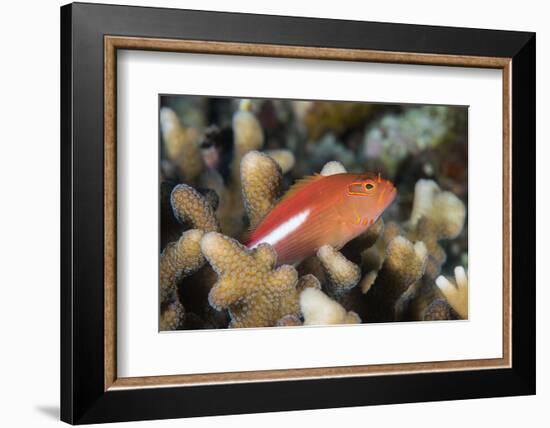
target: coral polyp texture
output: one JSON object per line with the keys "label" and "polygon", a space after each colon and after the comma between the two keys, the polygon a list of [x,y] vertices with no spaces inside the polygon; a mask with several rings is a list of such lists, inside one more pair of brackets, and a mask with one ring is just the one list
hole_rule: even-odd
{"label": "coral polyp texture", "polygon": [[231,319],[230,327],[262,327],[275,325],[277,321],[286,316],[299,314],[298,295],[296,288],[298,277],[297,271],[291,266],[287,265],[275,268],[277,253],[267,244],[262,244],[253,250],[249,250],[237,241],[219,233],[212,232],[205,235],[201,241],[201,250],[218,275],[218,279],[212,288],[209,295],[209,302],[215,309],[228,309]]}
{"label": "coral polyp texture", "polygon": [[465,271],[465,269],[461,266],[455,268],[454,275],[455,279],[453,283],[443,276],[439,276],[436,280],[437,285],[451,306],[463,320],[468,317],[468,278]]}
{"label": "coral polyp texture", "polygon": [[218,231],[219,227],[212,204],[207,198],[203,196],[195,189],[185,184],[180,184],[175,186],[171,193],[171,204],[175,218],[183,224],[187,223],[193,228],[201,230],[205,232]]}
{"label": "coral polyp texture", "polygon": [[250,110],[250,104],[247,100],[243,100],[238,111],[233,115],[232,122],[234,137],[234,150],[233,169],[235,177],[239,178],[239,173],[240,163],[244,155],[250,151],[259,149],[263,146],[264,138],[263,131],[260,124],[255,116]]}
{"label": "coral polyp texture", "polygon": [[402,236],[397,236],[390,241],[386,249],[385,259],[376,278],[366,295],[368,321],[379,322],[395,321],[395,306],[399,298],[406,290],[423,276],[428,256],[426,246],[420,241],[414,244]]}
{"label": "coral polyp texture", "polygon": [[439,274],[441,265],[446,261],[446,253],[438,241],[455,239],[463,229],[466,213],[465,204],[451,192],[441,190],[433,180],[420,180],[416,183],[414,200],[410,222],[410,236],[425,243],[428,250],[429,256],[427,272],[433,279]]}
{"label": "coral polyp texture", "polygon": [[241,163],[241,177],[243,197],[251,227],[256,226],[261,219],[274,207],[280,194],[282,181],[282,174],[281,169],[277,162],[268,155],[255,151],[251,151],[244,156]]}
{"label": "coral polyp texture", "polygon": [[[222,98],[174,95],[161,97],[160,122],[160,259],[159,286],[160,330],[272,327],[301,328],[306,326],[388,322],[468,319],[468,178],[467,109],[462,107],[393,105],[369,103]],[[305,187],[321,180],[334,183],[345,177],[351,178],[341,187]],[[358,215],[356,202],[371,200]],[[347,219],[360,217],[359,225]],[[320,206],[324,211],[320,214],[313,211]]]}
{"label": "coral polyp texture", "polygon": [[324,245],[318,250],[317,255],[325,271],[328,278],[330,287],[335,294],[341,294],[356,286],[361,278],[361,271],[359,267],[329,245]]}
{"label": "coral polyp texture", "polygon": [[162,252],[160,256],[159,270],[160,274],[160,287],[161,313],[160,326],[161,330],[171,330],[176,329],[182,324],[184,315],[184,308],[177,295],[177,286],[179,281],[197,271],[204,264],[205,260],[200,249],[200,241],[203,235],[201,230],[193,229],[183,233],[178,241],[169,243]]}

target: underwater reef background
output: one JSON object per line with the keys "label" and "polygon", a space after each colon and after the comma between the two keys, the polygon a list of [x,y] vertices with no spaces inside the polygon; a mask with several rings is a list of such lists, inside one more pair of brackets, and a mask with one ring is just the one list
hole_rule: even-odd
{"label": "underwater reef background", "polygon": [[[352,102],[245,99],[174,95],[161,97],[160,119],[160,330],[208,329],[408,321],[468,319],[468,238],[467,225],[468,187],[468,127],[466,107],[358,103]],[[379,172],[397,187],[397,198],[368,230],[339,249],[326,245],[318,249],[317,254],[294,266],[277,266],[277,254],[267,243],[250,250],[239,242],[272,209],[288,188],[298,180],[316,173],[326,176],[346,172]]]}

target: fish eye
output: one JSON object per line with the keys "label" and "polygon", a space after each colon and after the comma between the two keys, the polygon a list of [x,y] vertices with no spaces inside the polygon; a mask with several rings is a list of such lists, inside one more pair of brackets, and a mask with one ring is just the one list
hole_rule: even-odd
{"label": "fish eye", "polygon": [[372,182],[368,182],[364,184],[364,187],[366,191],[370,191],[374,189],[375,187],[375,186]]}

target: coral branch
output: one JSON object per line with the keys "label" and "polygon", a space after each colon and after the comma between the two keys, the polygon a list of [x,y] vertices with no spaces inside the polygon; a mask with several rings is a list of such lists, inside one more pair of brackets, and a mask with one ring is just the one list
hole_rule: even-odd
{"label": "coral branch", "polygon": [[160,330],[173,330],[182,326],[184,315],[184,309],[178,298],[177,291],[177,284],[183,278],[195,272],[204,264],[205,260],[200,250],[200,241],[203,235],[201,230],[193,229],[183,233],[178,241],[169,243],[161,254],[159,270],[160,276],[160,299],[161,305]]}
{"label": "coral branch", "polygon": [[293,153],[289,150],[283,149],[276,150],[268,150],[264,153],[274,160],[279,166],[281,168],[282,174],[286,174],[288,172],[294,167],[295,163],[295,157]]}
{"label": "coral branch", "polygon": [[319,289],[313,287],[309,287],[302,291],[300,295],[300,306],[304,319],[304,325],[320,325],[343,324],[353,324],[362,322],[359,317],[354,311],[348,311],[341,305],[337,302],[331,299]]}
{"label": "coral branch", "polygon": [[463,320],[468,318],[468,279],[465,270],[462,266],[455,267],[455,285],[453,283],[443,276],[439,276],[436,280],[436,284],[451,306]]}
{"label": "coral branch", "polygon": [[232,125],[234,134],[234,145],[233,164],[232,169],[234,177],[238,182],[241,160],[244,155],[250,151],[260,149],[263,145],[264,140],[263,131],[256,117],[249,109],[250,103],[245,100],[241,103],[240,109],[233,115]]}
{"label": "coral branch", "polygon": [[300,292],[306,289],[307,288],[314,288],[321,289],[321,285],[318,279],[314,275],[310,274],[306,274],[306,275],[300,277],[298,280],[296,287],[297,291]]}
{"label": "coral branch", "polygon": [[200,250],[200,241],[203,235],[201,230],[194,229],[184,232],[178,241],[169,243],[160,256],[160,282],[161,296],[168,293],[175,288],[179,280],[186,276],[191,274],[196,271],[203,265],[205,260]]}
{"label": "coral branch", "polygon": [[397,236],[391,240],[387,248],[385,261],[374,282],[366,295],[368,306],[367,316],[370,322],[386,322],[395,320],[395,305],[399,298],[410,286],[421,278],[425,271],[427,256],[427,251],[426,247],[421,241],[414,244],[402,236]]}
{"label": "coral branch", "polygon": [[456,238],[463,229],[466,213],[466,209],[464,203],[452,193],[441,191],[434,181],[421,179],[416,183],[412,214],[408,225],[412,230],[409,237],[414,240],[418,240],[424,242],[430,255],[426,272],[430,278],[435,278],[439,273],[442,265],[446,260],[446,254],[438,241]]}
{"label": "coral branch", "polygon": [[253,250],[249,250],[237,241],[219,233],[212,232],[206,234],[201,241],[201,250],[218,275],[218,281],[211,290],[209,296],[209,302],[216,309],[228,309],[231,317],[231,327],[254,327],[273,326],[285,315],[299,315],[298,294],[296,288],[298,276],[296,271],[293,267],[286,265],[274,269],[276,262],[276,255],[273,249],[267,244],[262,244]]}
{"label": "coral branch", "polygon": [[161,303],[160,320],[159,327],[161,331],[167,331],[180,329],[183,325],[185,318],[185,311],[183,306],[180,302],[175,291],[164,297],[164,299]]}
{"label": "coral branch", "polygon": [[445,299],[436,299],[425,309],[422,319],[426,321],[451,320],[451,308]]}
{"label": "coral branch", "polygon": [[213,207],[206,198],[193,188],[185,184],[181,184],[174,187],[171,194],[171,204],[174,215],[179,222],[186,224],[190,224],[192,228],[202,230],[206,232],[215,231],[219,231],[219,226],[215,216]]}
{"label": "coral branch", "polygon": [[257,151],[251,151],[244,156],[241,163],[241,177],[243,196],[245,206],[250,222],[251,227],[256,226],[261,219],[274,207],[278,196],[280,192],[282,177],[281,169],[277,163],[270,157]]}
{"label": "coral branch", "polygon": [[335,295],[340,295],[354,287],[359,281],[361,277],[361,271],[359,267],[350,261],[339,252],[329,245],[324,245],[318,250],[317,255],[329,279],[331,291],[333,291]]}
{"label": "coral branch", "polygon": [[160,113],[160,122],[167,158],[173,162],[178,167],[178,171],[183,180],[192,184],[203,170],[203,163],[198,144],[199,135],[196,129],[192,128],[184,128],[181,124],[175,112],[167,107],[162,107]]}

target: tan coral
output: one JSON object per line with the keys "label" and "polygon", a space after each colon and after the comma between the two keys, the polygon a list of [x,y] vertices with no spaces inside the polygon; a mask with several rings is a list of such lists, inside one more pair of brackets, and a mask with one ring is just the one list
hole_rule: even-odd
{"label": "tan coral", "polygon": [[374,283],[378,274],[378,269],[367,272],[363,277],[359,283],[359,286],[363,294],[367,294],[370,289]]}
{"label": "tan coral", "polygon": [[222,223],[221,228],[224,233],[231,236],[236,236],[242,233],[244,224],[242,220],[244,215],[244,206],[242,194],[241,177],[241,162],[243,158],[248,152],[260,149],[263,145],[264,138],[262,129],[259,122],[253,113],[250,111],[251,107],[249,100],[242,100],[239,110],[234,113],[232,122],[233,136],[233,157],[231,163],[231,174],[221,197],[218,213]]}
{"label": "tan coral", "polygon": [[354,324],[362,322],[356,312],[350,311],[348,312],[344,307],[334,300],[330,299],[327,295],[317,288],[310,287],[303,290],[300,294],[300,306],[304,319],[304,325],[320,325],[343,324]]}
{"label": "tan coral", "polygon": [[178,241],[169,243],[161,254],[159,266],[160,298],[160,330],[173,330],[181,327],[184,317],[184,309],[177,295],[177,286],[179,281],[183,278],[196,272],[205,262],[200,249],[200,241],[203,235],[203,231],[195,229],[191,229],[183,233]]}
{"label": "tan coral", "polygon": [[193,228],[202,230],[206,232],[215,231],[219,231],[219,226],[212,206],[205,197],[192,187],[185,184],[180,184],[175,186],[171,193],[171,204],[174,215],[181,223],[188,224]]}
{"label": "tan coral", "polygon": [[314,275],[310,274],[306,274],[306,275],[299,277],[296,287],[297,291],[300,292],[306,289],[307,288],[314,288],[321,289],[321,285],[319,280]]}
{"label": "tan coral", "polygon": [[445,299],[436,299],[428,305],[423,314],[422,320],[427,321],[433,321],[448,320],[452,319],[451,316],[451,308],[448,303]]}
{"label": "tan coral", "polygon": [[292,151],[284,149],[276,149],[272,150],[266,150],[264,153],[274,160],[278,164],[281,169],[282,173],[285,174],[289,172],[293,168],[295,164],[295,157]]}
{"label": "tan coral", "polygon": [[177,166],[179,174],[185,182],[192,183],[196,180],[202,171],[204,166],[199,147],[199,134],[197,130],[193,128],[186,128],[182,126],[175,112],[167,107],[162,107],[160,113],[160,124],[167,158]]}
{"label": "tan coral", "polygon": [[200,249],[200,242],[203,235],[203,231],[196,229],[192,229],[183,233],[178,241],[169,243],[161,254],[159,267],[161,296],[168,295],[182,278],[195,272],[204,264],[205,260]]}
{"label": "tan coral", "polygon": [[259,222],[275,205],[281,189],[282,175],[280,167],[272,158],[265,154],[255,151],[251,151],[244,156],[241,163],[241,176],[243,197],[245,206],[250,222],[250,227],[255,227]]}
{"label": "tan coral", "polygon": [[466,208],[464,204],[457,196],[450,192],[442,191],[434,181],[422,179],[416,183],[412,213],[408,226],[410,230],[409,238],[414,240],[423,241],[428,249],[429,257],[426,273],[430,278],[434,278],[439,274],[441,266],[446,260],[446,254],[438,241],[457,238],[463,228],[466,215]]}
{"label": "tan coral", "polygon": [[420,179],[415,184],[413,204],[409,222],[410,221],[411,227],[416,227],[419,219],[424,216],[428,215],[431,211],[433,204],[434,197],[440,192],[440,188],[435,181],[427,179]]}
{"label": "tan coral", "polygon": [[428,256],[426,246],[421,241],[414,244],[402,236],[397,236],[390,241],[386,251],[386,256],[382,267],[378,273],[376,279],[366,294],[366,298],[368,306],[367,313],[368,320],[373,322],[390,321],[395,321],[395,305],[399,298],[408,288],[422,277],[425,271],[427,256]]}
{"label": "tan coral", "polygon": [[354,287],[359,281],[361,277],[361,272],[360,267],[350,261],[341,253],[329,245],[324,245],[318,250],[317,255],[329,279],[331,291],[336,295],[340,295]]}
{"label": "tan coral", "polygon": [[380,218],[365,231],[344,246],[341,251],[343,255],[351,261],[361,266],[362,270],[366,272],[376,268],[377,271],[380,268],[381,264],[377,265],[370,263],[365,254],[374,251],[381,254],[381,258],[383,259],[384,247],[382,240],[384,233],[385,227],[383,219]]}
{"label": "tan coral", "polygon": [[275,269],[276,259],[276,253],[268,244],[262,244],[253,250],[248,249],[235,240],[219,233],[212,232],[206,234],[201,241],[201,248],[204,255],[218,274],[218,280],[210,291],[209,302],[215,309],[228,309],[231,317],[231,327],[258,327],[273,326],[285,315],[299,315],[298,294],[296,288],[298,276],[296,270],[291,266],[285,265]]}
{"label": "tan coral", "polygon": [[440,290],[450,305],[462,319],[468,319],[468,278],[464,268],[461,266],[456,267],[454,272],[455,276],[455,284],[443,276],[439,276],[435,281]]}
{"label": "tan coral", "polygon": [[296,315],[286,315],[276,322],[276,326],[279,327],[295,326],[299,326],[303,325],[302,321],[299,319],[301,318]]}
{"label": "tan coral", "polygon": [[250,151],[260,149],[263,145],[264,138],[262,128],[259,122],[253,113],[249,109],[246,99],[242,101],[239,110],[233,116],[232,124],[234,135],[234,148],[232,169],[234,177],[238,182],[241,160],[244,155]]}
{"label": "tan coral", "polygon": [[167,331],[180,329],[183,327],[183,323],[185,319],[185,310],[174,291],[171,296],[165,296],[165,299],[161,303],[159,326],[160,331]]}

